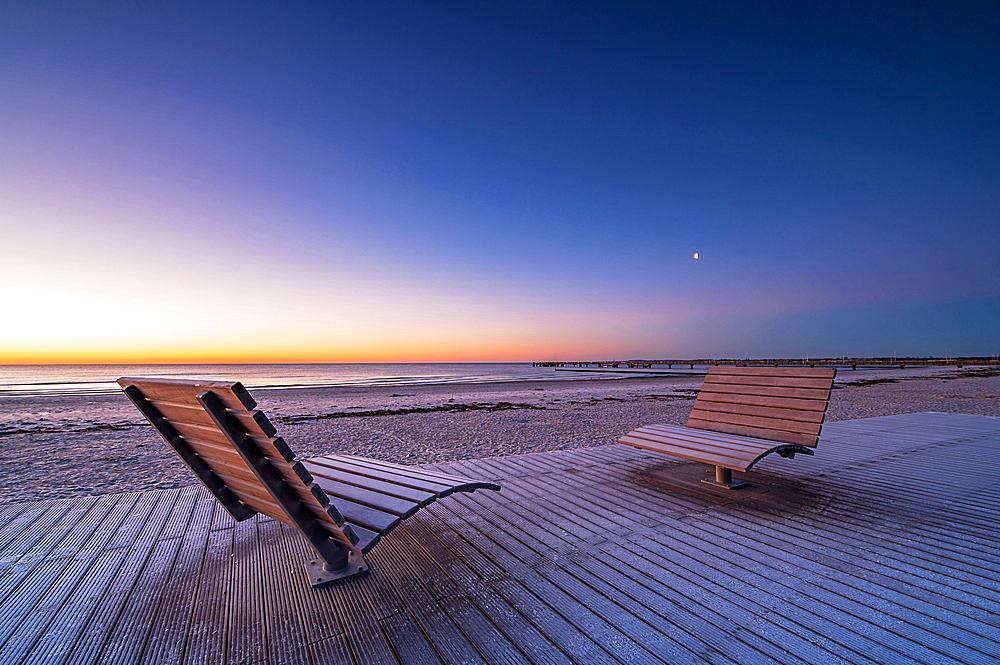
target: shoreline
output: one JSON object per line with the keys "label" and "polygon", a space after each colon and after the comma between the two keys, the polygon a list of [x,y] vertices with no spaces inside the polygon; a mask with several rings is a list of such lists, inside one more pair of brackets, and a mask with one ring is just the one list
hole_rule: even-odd
{"label": "shoreline", "polygon": [[[250,391],[299,458],[335,453],[350,453],[405,464],[416,464],[501,456],[611,444],[636,426],[658,422],[684,424],[703,376],[697,375],[520,381],[512,382],[254,390]],[[193,475],[122,395],[106,395],[2,398],[1,449],[0,505],[86,495],[182,487],[198,484]],[[1000,369],[910,368],[903,370],[839,371],[825,422],[924,411],[938,411],[1000,416]]]}

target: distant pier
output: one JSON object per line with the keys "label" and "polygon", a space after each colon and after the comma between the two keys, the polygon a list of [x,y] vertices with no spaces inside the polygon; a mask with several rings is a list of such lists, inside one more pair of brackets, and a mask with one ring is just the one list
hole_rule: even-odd
{"label": "distant pier", "polygon": [[998,355],[986,357],[945,357],[941,358],[931,357],[926,358],[908,357],[843,358],[761,359],[687,359],[633,360],[565,361],[537,361],[532,363],[533,367],[551,367],[559,369],[577,369],[593,371],[623,369],[648,369],[661,368],[673,369],[675,365],[681,368],[686,366],[690,369],[713,366],[768,367],[807,367],[830,366],[855,369],[859,367],[868,368],[891,367],[901,368],[924,366],[952,366],[960,368],[967,366],[998,366]]}

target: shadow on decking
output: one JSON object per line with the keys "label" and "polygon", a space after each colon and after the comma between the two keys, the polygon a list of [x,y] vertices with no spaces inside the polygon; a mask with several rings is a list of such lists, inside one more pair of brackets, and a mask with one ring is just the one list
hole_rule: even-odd
{"label": "shadow on decking", "polygon": [[765,470],[752,470],[747,473],[733,472],[733,479],[746,481],[748,485],[735,490],[729,490],[706,484],[702,480],[714,477],[713,468],[702,463],[682,461],[678,462],[667,461],[651,464],[646,468],[631,473],[628,480],[639,486],[655,487],[662,491],[684,496],[704,508],[692,512],[718,511],[726,506],[737,506],[743,509],[752,509],[764,514],[771,512],[786,515],[804,515],[825,513],[838,503],[839,488],[822,481],[807,477],[796,477]]}

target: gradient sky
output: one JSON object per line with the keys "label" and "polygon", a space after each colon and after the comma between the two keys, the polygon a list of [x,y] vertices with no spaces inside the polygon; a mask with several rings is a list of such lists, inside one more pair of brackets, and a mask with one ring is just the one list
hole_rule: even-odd
{"label": "gradient sky", "polygon": [[254,5],[0,2],[0,362],[311,361],[446,361],[627,358],[973,355],[1000,353],[1000,13],[995,5],[957,11],[916,3],[675,3],[639,6],[524,3]]}

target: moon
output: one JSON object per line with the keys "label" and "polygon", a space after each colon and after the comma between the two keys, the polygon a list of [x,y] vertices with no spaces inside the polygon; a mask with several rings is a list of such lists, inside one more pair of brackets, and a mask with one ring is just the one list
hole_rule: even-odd
{"label": "moon", "polygon": [[694,253],[694,259],[698,259],[699,258],[699,254],[697,253],[698,252]]}

